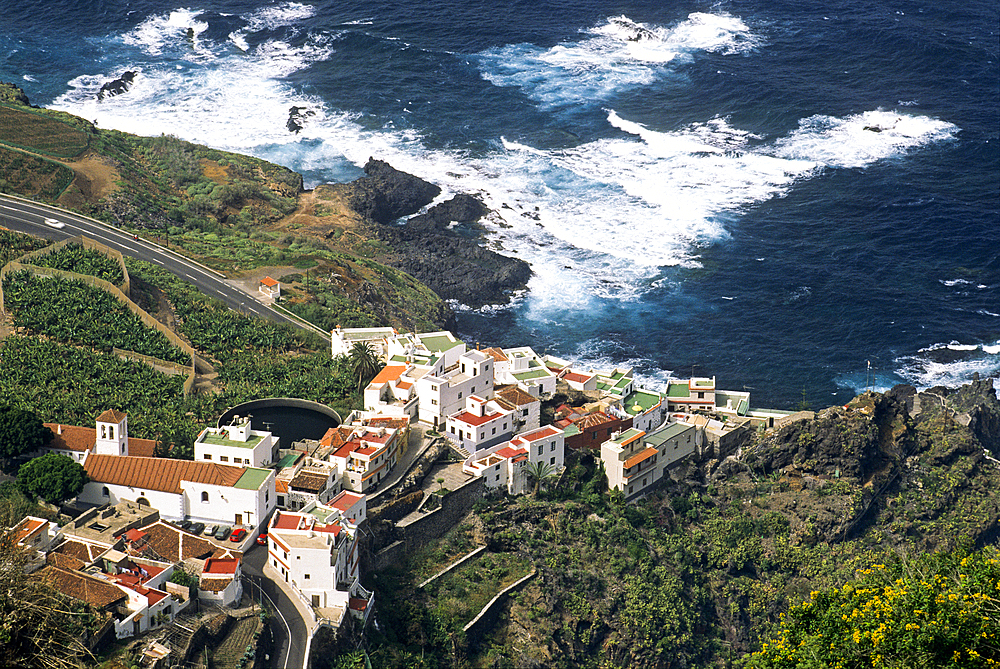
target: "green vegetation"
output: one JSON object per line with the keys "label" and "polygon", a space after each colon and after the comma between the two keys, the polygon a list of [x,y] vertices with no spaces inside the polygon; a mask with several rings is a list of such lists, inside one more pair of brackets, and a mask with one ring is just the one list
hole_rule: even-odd
{"label": "green vegetation", "polygon": [[117,356],[37,338],[9,335],[0,347],[0,396],[14,406],[33,411],[48,421],[74,425],[93,425],[94,419],[108,407],[128,413],[130,434],[137,437],[155,439],[162,429],[177,422],[190,422],[186,415],[189,410],[207,419],[214,406],[205,406],[202,398],[184,399],[182,388],[184,377],[163,375],[140,363],[121,359]]}
{"label": "green vegetation", "polygon": [[90,346],[107,351],[117,348],[183,364],[190,362],[190,357],[170,343],[163,334],[147,326],[121,302],[105,291],[76,280],[70,281],[54,278],[42,278],[25,271],[7,274],[4,284],[6,309],[13,313],[14,326],[64,342]]}
{"label": "green vegetation", "polygon": [[[9,106],[0,104],[0,143],[34,152],[58,157],[71,158],[80,155],[88,146],[88,134],[80,129],[71,125],[48,110],[32,109],[19,106]],[[70,115],[62,114],[64,118]]]}
{"label": "green vegetation", "polygon": [[32,251],[43,248],[50,243],[46,240],[40,239],[29,235],[0,228],[0,267]]}
{"label": "green vegetation", "polygon": [[962,549],[925,555],[915,560],[895,560],[889,565],[877,564],[860,572],[857,581],[838,587],[812,591],[808,600],[789,609],[761,650],[753,655],[745,666],[755,669],[835,668],[914,669],[941,667],[971,669],[997,666],[1000,655],[1000,562],[995,546],[978,553]]}
{"label": "green vegetation", "polygon": [[6,405],[0,405],[0,463],[34,451],[51,441],[53,434],[36,413]]}
{"label": "green vegetation", "polygon": [[54,252],[39,256],[31,259],[30,264],[36,266],[47,267],[96,277],[118,286],[123,282],[124,278],[118,262],[104,254],[92,249],[88,249],[77,243],[71,243]]}
{"label": "green vegetation", "polygon": [[72,170],[52,160],[30,155],[19,151],[0,146],[0,192],[18,194],[30,197],[37,197],[48,200],[55,200],[70,184],[74,177]]}
{"label": "green vegetation", "polygon": [[48,453],[24,463],[19,469],[17,476],[17,487],[28,497],[39,497],[51,504],[58,504],[79,494],[89,479],[82,465],[68,456],[56,453]]}

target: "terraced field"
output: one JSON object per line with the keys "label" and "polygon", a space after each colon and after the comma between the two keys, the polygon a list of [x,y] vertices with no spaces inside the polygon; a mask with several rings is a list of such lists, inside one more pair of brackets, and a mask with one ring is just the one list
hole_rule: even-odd
{"label": "terraced field", "polygon": [[70,158],[80,155],[89,145],[88,134],[47,113],[21,108],[0,105],[0,142],[12,146],[57,157]]}

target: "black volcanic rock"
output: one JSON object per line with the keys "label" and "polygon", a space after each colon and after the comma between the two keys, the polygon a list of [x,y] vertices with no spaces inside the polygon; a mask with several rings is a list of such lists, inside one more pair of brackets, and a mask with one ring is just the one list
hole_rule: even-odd
{"label": "black volcanic rock", "polygon": [[129,89],[134,80],[135,72],[130,71],[126,71],[118,78],[107,82],[103,84],[97,95],[97,100],[103,100],[107,97],[112,97],[124,93]]}
{"label": "black volcanic rock", "polygon": [[359,214],[366,218],[381,224],[388,224],[403,216],[414,214],[434,200],[441,191],[439,187],[415,176],[392,168],[388,163],[370,158],[364,169],[367,176],[359,179],[349,184],[347,200],[349,206]]}
{"label": "black volcanic rock", "polygon": [[429,209],[426,213],[413,217],[404,225],[389,225],[400,217],[413,214],[431,202],[440,194],[440,187],[396,169],[382,161],[370,159],[364,168],[367,176],[341,186],[347,205],[369,222],[365,230],[366,234],[385,243],[389,250],[379,261],[406,272],[425,284],[442,298],[474,307],[509,302],[511,292],[524,289],[531,275],[530,265],[522,260],[502,255],[480,245],[480,240],[448,230],[448,225],[453,222],[472,224],[490,211],[477,197],[460,194]]}
{"label": "black volcanic rock", "polygon": [[426,213],[415,216],[408,220],[407,225],[415,230],[444,230],[453,222],[463,224],[475,223],[490,211],[477,197],[466,194],[458,194],[452,198],[429,209]]}

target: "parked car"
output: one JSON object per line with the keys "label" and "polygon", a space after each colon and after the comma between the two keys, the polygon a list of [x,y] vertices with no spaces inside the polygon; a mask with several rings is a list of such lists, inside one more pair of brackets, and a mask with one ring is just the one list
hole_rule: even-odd
{"label": "parked car", "polygon": [[266,533],[262,533],[257,537],[256,542],[259,545],[266,545],[268,540],[268,536]]}
{"label": "parked car", "polygon": [[219,541],[223,541],[228,538],[231,532],[231,528],[225,525],[221,525],[218,529],[214,535],[214,538]]}
{"label": "parked car", "polygon": [[236,528],[232,533],[230,537],[230,542],[241,542],[245,538],[248,533],[246,529],[242,528]]}
{"label": "parked car", "polygon": [[205,524],[201,522],[196,522],[187,530],[193,534],[198,535],[202,534],[205,528]]}
{"label": "parked car", "polygon": [[175,523],[179,527],[184,530],[188,530],[193,523],[191,521],[184,519],[186,520],[181,520]]}
{"label": "parked car", "polygon": [[64,223],[54,219],[50,218],[45,218],[44,220],[45,224],[49,226],[54,228],[61,229],[65,227]]}
{"label": "parked car", "polygon": [[220,529],[220,525],[213,525],[204,530],[204,536],[214,536],[219,529]]}

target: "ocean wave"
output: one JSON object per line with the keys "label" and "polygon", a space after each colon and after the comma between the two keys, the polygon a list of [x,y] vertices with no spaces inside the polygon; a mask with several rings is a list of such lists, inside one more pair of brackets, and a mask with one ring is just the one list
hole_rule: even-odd
{"label": "ocean wave", "polygon": [[920,388],[937,386],[956,387],[966,384],[977,374],[982,378],[1000,378],[1000,341],[986,343],[964,344],[957,341],[938,343],[921,349],[918,354],[900,357],[896,362],[897,366],[896,373],[908,382]]}
{"label": "ocean wave", "polygon": [[135,28],[121,37],[124,44],[138,47],[148,55],[153,56],[161,55],[168,46],[174,46],[183,42],[189,30],[192,31],[194,44],[197,44],[198,36],[208,30],[208,23],[198,20],[203,11],[185,8],[174,10],[165,14],[154,15],[144,20]]}
{"label": "ocean wave", "polygon": [[933,142],[953,139],[959,128],[953,124],[924,116],[917,116],[881,110],[876,110],[841,118],[817,115],[801,120],[797,129],[776,141],[772,151],[775,156],[789,159],[811,161],[830,168],[862,168],[880,160],[900,155],[911,149]]}
{"label": "ocean wave", "polygon": [[517,44],[489,49],[479,54],[481,76],[497,86],[520,87],[529,97],[547,107],[598,102],[623,89],[650,84],[662,76],[666,64],[678,60],[688,61],[698,52],[731,54],[747,52],[761,43],[741,19],[724,14],[692,13],[686,20],[671,28],[635,22],[625,16],[609,17],[603,24],[585,30],[583,40],[562,43],[547,49],[531,44]]}

